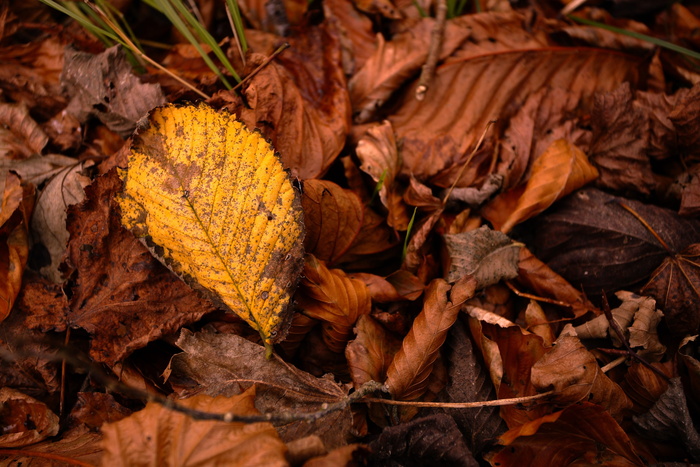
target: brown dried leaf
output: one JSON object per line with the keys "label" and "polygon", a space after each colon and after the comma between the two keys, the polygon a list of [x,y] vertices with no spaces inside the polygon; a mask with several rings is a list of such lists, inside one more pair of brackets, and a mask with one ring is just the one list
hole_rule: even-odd
{"label": "brown dried leaf", "polygon": [[64,68],[61,76],[61,80],[71,98],[67,111],[77,117],[80,122],[85,122],[89,116],[94,115],[112,130],[125,137],[131,134],[139,120],[155,107],[166,102],[159,85],[142,83],[134,74],[125,54],[117,46],[113,46],[97,56],[70,48],[66,51]]}
{"label": "brown dried leaf", "polygon": [[621,419],[624,412],[632,407],[631,402],[622,389],[602,372],[594,356],[583,346],[578,338],[562,333],[555,343],[550,352],[546,354],[532,366],[531,377],[532,383],[539,392],[554,390],[551,401],[560,406],[566,406],[583,401],[590,401],[603,407],[617,420]]}
{"label": "brown dried leaf", "polygon": [[[629,368],[625,375],[623,380],[620,385],[628,396],[633,404],[633,410],[636,415],[648,412],[658,399],[669,388],[668,380],[663,378],[643,364],[635,362]],[[668,367],[665,372],[661,364],[654,364],[655,367],[668,375]]]}
{"label": "brown dried leaf", "polygon": [[419,398],[424,392],[439,350],[447,337],[447,333],[456,320],[463,303],[474,295],[477,285],[475,280],[470,277],[466,277],[451,287],[447,282],[441,279],[435,279],[428,286],[425,293],[423,309],[415,319],[410,331],[404,339],[401,349],[397,352],[387,371],[386,385],[394,399],[411,400]]}
{"label": "brown dried leaf", "polygon": [[385,278],[373,274],[365,273],[354,273],[350,275],[351,278],[360,280],[366,284],[373,302],[384,303],[407,300],[411,301],[417,299],[422,293],[425,287],[423,283],[414,275],[407,271],[403,270],[397,270]]}
{"label": "brown dried leaf", "polygon": [[689,411],[680,376],[671,379],[667,390],[647,413],[632,417],[636,428],[649,439],[664,441],[680,440],[686,448],[692,459],[700,462],[700,435],[694,426],[693,420]]}
{"label": "brown dried leaf", "polygon": [[115,400],[112,394],[96,392],[78,392],[76,401],[69,416],[69,421],[73,424],[82,424],[93,430],[99,430],[104,423],[109,423],[116,422],[132,414],[132,410],[128,409]]}
{"label": "brown dried leaf", "polygon": [[[537,227],[541,233],[535,240],[535,253],[555,271],[560,274],[576,287],[582,287],[585,292],[593,296],[598,296],[602,290],[611,291],[627,288],[646,278],[669,254],[646,227],[634,216],[619,204],[624,203],[645,220],[662,237],[673,253],[679,252],[692,243],[700,242],[700,221],[693,219],[683,219],[670,210],[607,194],[596,189],[586,188],[561,201],[550,211],[538,217]],[[662,307],[664,302],[662,298],[659,302]]]}
{"label": "brown dried leaf", "polygon": [[446,269],[448,270],[448,281],[453,282],[467,275],[473,275],[479,288],[484,288],[505,279],[512,279],[518,276],[518,266],[521,244],[512,241],[504,233],[492,230],[485,225],[478,229],[460,234],[447,234],[443,236],[449,253]]}
{"label": "brown dried leaf", "polygon": [[[184,352],[173,357],[170,367],[172,378],[188,378],[195,381],[199,387],[192,388],[192,392],[204,390],[207,394],[229,396],[238,394],[255,383],[257,390],[256,405],[262,412],[309,412],[318,411],[322,404],[338,402],[347,396],[345,391],[331,379],[317,378],[287,363],[275,355],[269,360],[265,358],[263,348],[239,336],[204,332],[195,334],[183,329],[176,343]],[[346,444],[351,425],[351,415],[349,409],[331,413],[314,422],[298,421],[279,425],[277,429],[283,440],[289,441],[313,434],[320,436],[326,445],[331,448]]]}
{"label": "brown dried leaf", "polygon": [[368,315],[362,315],[358,320],[355,329],[356,338],[348,343],[345,353],[353,384],[356,389],[369,381],[375,381],[380,382],[385,380],[387,370],[395,355],[401,346],[401,342],[395,337],[389,333],[376,321]]}
{"label": "brown dried leaf", "polygon": [[328,0],[323,3],[325,19],[334,27],[338,29],[343,56],[343,67],[347,75],[353,75],[355,71],[360,69],[375,50],[377,39],[371,19],[357,10],[352,3],[344,0]]}
{"label": "brown dried leaf", "polygon": [[372,459],[375,465],[404,465],[408,466],[429,465],[448,465],[474,467],[479,465],[471,453],[454,421],[448,414],[435,414],[395,426],[386,428],[378,438],[370,444],[373,454]]}
{"label": "brown dried leaf", "polygon": [[370,451],[365,445],[359,444],[350,444],[345,446],[339,447],[321,457],[314,457],[303,464],[303,467],[335,467],[343,465],[347,466],[356,465],[369,457]]}
{"label": "brown dried leaf", "polygon": [[[319,177],[325,173],[343,148],[350,124],[350,105],[345,78],[340,62],[340,45],[335,33],[324,26],[306,28],[302,36],[289,39],[293,47],[266,66],[249,81],[243,92],[248,105],[237,103],[238,115],[251,128],[259,128],[279,153],[286,168],[290,169],[292,176],[305,180]],[[254,53],[248,60],[248,66],[251,71],[267,58]]]}
{"label": "brown dried leaf", "polygon": [[[0,455],[0,464],[7,460],[7,465],[15,465],[25,467],[44,467],[48,465],[77,465],[81,462],[85,465],[99,465],[102,452],[100,442],[102,438],[102,434],[91,431],[84,427],[78,427],[63,434],[59,440],[49,439],[22,449],[20,454],[9,456]],[[60,457],[66,459],[65,463],[59,461]],[[47,465],[50,459],[54,461]]]}
{"label": "brown dried leaf", "polygon": [[371,313],[371,298],[367,286],[361,281],[349,278],[345,272],[339,269],[329,269],[312,255],[307,255],[302,281],[295,297],[299,307],[306,315],[319,320],[323,322],[323,335],[324,341],[333,352],[343,353],[348,340],[352,337],[352,329],[360,315]]}
{"label": "brown dried leaf", "polygon": [[697,312],[697,304],[700,299],[700,243],[694,243],[680,253],[667,257],[652,274],[646,285],[641,289],[641,293],[653,296],[656,300],[660,308],[664,311],[666,324],[672,334],[679,337],[696,333],[700,327],[700,316]]}
{"label": "brown dried leaf", "polygon": [[645,465],[636,453],[626,433],[602,407],[588,402],[584,402],[512,429],[500,437],[500,441],[507,446],[488,460],[492,463],[506,466],[517,465],[545,465],[600,464],[619,467],[640,466]]}
{"label": "brown dried leaf", "polygon": [[[504,209],[498,196],[482,210],[481,214],[492,223],[497,230],[507,233],[517,224],[537,215],[549,207],[556,201],[587,184],[598,176],[596,168],[589,163],[584,152],[566,140],[560,139],[551,144],[534,162],[531,175],[517,201],[515,207],[511,210]],[[510,195],[505,193],[506,198]]]}
{"label": "brown dried leaf", "polygon": [[29,257],[29,245],[28,230],[34,204],[34,188],[30,185],[23,187],[18,176],[10,172],[0,173],[0,190],[2,190],[2,201],[0,207],[0,322],[7,318],[18,295],[22,284],[22,276]]}
{"label": "brown dried leaf", "polygon": [[[102,459],[102,465],[207,465],[218,464],[229,464],[235,459],[235,465],[258,465],[287,466],[285,458],[286,447],[279,438],[273,426],[268,423],[228,423],[217,421],[196,421],[187,416],[150,402],[146,408],[116,423],[107,424],[102,427],[104,453]],[[178,402],[183,405],[199,410],[217,413],[232,412],[239,415],[254,415],[259,413],[255,407],[255,389],[250,389],[243,394],[229,398],[198,395]]]}
{"label": "brown dried leaf", "polygon": [[113,364],[147,343],[198,319],[215,308],[204,300],[157,261],[140,241],[123,227],[114,196],[122,184],[117,174],[113,171],[99,178],[86,189],[86,201],[69,209],[67,222],[71,236],[68,247],[68,260],[74,279],[68,321],[71,326],[80,327],[92,334],[91,356],[98,361]]}
{"label": "brown dried leaf", "polygon": [[24,159],[36,154],[41,154],[49,139],[42,129],[30,115],[27,107],[23,104],[0,103],[0,124],[2,124],[2,129],[0,129],[0,159]]}
{"label": "brown dried leaf", "polygon": [[401,161],[399,157],[392,125],[388,120],[379,124],[371,126],[356,146],[356,153],[361,162],[360,169],[369,174],[379,187],[379,197],[388,211],[387,220],[388,225],[399,231],[405,231],[410,221],[406,205],[403,202],[402,194],[403,190],[396,180],[401,167]]}
{"label": "brown dried leaf", "polygon": [[45,404],[18,391],[8,388],[0,388],[0,420],[1,424],[0,431],[0,448],[8,448],[26,446],[36,443],[50,436],[57,435],[59,428],[59,419]]}
{"label": "brown dried leaf", "polygon": [[359,233],[351,246],[342,257],[337,260],[337,264],[344,264],[346,269],[367,269],[385,265],[388,260],[400,257],[399,238],[395,231],[387,225],[385,217],[378,214],[366,204],[364,210],[363,224]]}
{"label": "brown dried leaf", "polygon": [[304,224],[306,232],[304,243],[305,250],[321,260],[332,263],[344,254],[354,242],[362,227],[364,218],[364,209],[360,200],[352,191],[342,188],[330,181],[310,179],[304,182],[301,201],[304,214]]}
{"label": "brown dried leaf", "polygon": [[602,313],[583,294],[531,253],[528,249],[523,247],[520,251],[519,274],[518,281],[522,283],[540,295],[553,298],[568,304],[574,317],[580,317],[590,312],[598,315]]}

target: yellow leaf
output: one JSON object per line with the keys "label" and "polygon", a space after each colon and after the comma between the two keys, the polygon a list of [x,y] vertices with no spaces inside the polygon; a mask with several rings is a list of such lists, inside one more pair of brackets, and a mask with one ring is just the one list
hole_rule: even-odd
{"label": "yellow leaf", "polygon": [[273,148],[259,133],[251,131],[230,115],[201,104],[197,106],[164,106],[151,112],[148,127],[137,134],[131,149],[128,168],[120,173],[126,185],[119,199],[123,224],[144,240],[156,257],[187,282],[220,305],[224,305],[244,319],[259,332],[267,348],[284,337],[292,315],[288,307],[291,292],[296,283],[303,264],[303,223],[299,197]]}

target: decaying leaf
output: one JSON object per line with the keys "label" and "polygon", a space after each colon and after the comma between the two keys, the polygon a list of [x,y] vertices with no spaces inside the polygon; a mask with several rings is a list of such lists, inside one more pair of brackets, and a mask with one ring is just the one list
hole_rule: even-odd
{"label": "decaying leaf", "polygon": [[41,154],[49,139],[37,122],[30,116],[29,111],[26,105],[22,104],[0,103],[0,122],[3,126],[0,130],[0,159],[4,160],[25,159],[35,154]]}
{"label": "decaying leaf", "polygon": [[[120,421],[102,426],[103,439],[102,444],[103,449],[102,464],[119,466],[136,465],[155,466],[159,465],[182,466],[211,465],[223,465],[235,460],[236,465],[257,465],[288,466],[285,457],[286,447],[279,438],[273,426],[268,423],[227,423],[219,421],[196,421],[185,415],[150,402],[146,408]],[[198,410],[219,413],[232,412],[239,415],[255,415],[259,413],[255,407],[255,389],[250,389],[244,393],[230,398],[199,395],[178,402],[183,405]]]}
{"label": "decaying leaf", "polygon": [[6,465],[13,465],[25,467],[44,467],[49,463],[55,465],[64,460],[67,465],[99,465],[102,452],[100,444],[102,437],[100,433],[89,430],[85,427],[77,427],[63,434],[59,440],[51,438],[22,449],[14,455],[3,455],[0,451],[0,462]]}
{"label": "decaying leaf", "polygon": [[386,385],[393,397],[397,399],[412,400],[418,398],[425,392],[428,380],[441,347],[447,337],[447,333],[456,320],[463,303],[474,295],[477,285],[474,278],[467,276],[451,287],[447,282],[441,279],[436,279],[431,282],[425,292],[423,310],[415,319],[410,331],[403,341],[401,349],[397,352],[387,371]]}
{"label": "decaying leaf", "polygon": [[349,190],[345,189],[330,181],[310,179],[304,182],[301,201],[304,214],[304,223],[306,230],[306,235],[304,241],[305,251],[312,254],[320,260],[327,261],[331,264],[344,254],[354,242],[362,227],[364,218],[364,209],[357,195]]}
{"label": "decaying leaf", "polygon": [[[194,393],[204,388],[208,394],[229,396],[238,394],[252,385],[256,384],[256,405],[262,412],[317,412],[324,403],[335,403],[346,397],[345,391],[331,379],[317,378],[285,362],[275,355],[269,360],[265,359],[259,346],[237,335],[226,335],[204,332],[195,334],[184,329],[175,344],[185,352],[173,356],[170,368],[174,380],[189,378],[197,383]],[[351,416],[348,409],[331,413],[313,422],[303,421],[292,422],[276,426],[280,435],[286,442],[313,434],[320,436],[328,448],[333,448],[346,443],[351,427]]]}
{"label": "decaying leaf", "polygon": [[[561,139],[552,143],[534,162],[531,175],[524,187],[516,188],[497,197],[482,210],[482,215],[492,223],[497,230],[507,233],[517,224],[542,212],[559,199],[582,187],[597,177],[598,173],[597,169],[589,163],[583,151],[568,141]],[[507,208],[514,203],[512,210]]]}
{"label": "decaying leaf", "polygon": [[569,465],[573,463],[580,463],[590,465],[598,464],[620,466],[641,466],[645,465],[636,453],[628,436],[605,409],[595,404],[584,402],[512,429],[500,437],[501,443],[507,446],[491,458],[490,462],[502,465]]}
{"label": "decaying leaf", "polygon": [[242,317],[259,332],[267,347],[284,338],[291,316],[287,307],[301,267],[303,230],[299,198],[272,147],[257,133],[251,131],[225,112],[217,112],[205,105],[179,107],[171,105],[154,110],[149,118],[149,126],[138,134],[133,145],[128,168],[121,173],[125,184],[124,192],[119,201],[122,212],[122,222],[138,236],[143,237],[155,255],[188,283]]}
{"label": "decaying leaf", "polygon": [[307,255],[304,271],[304,277],[301,282],[299,292],[295,297],[299,307],[307,316],[314,318],[323,322],[323,339],[327,346],[335,352],[342,353],[351,337],[353,327],[360,315],[370,314],[371,308],[371,298],[367,286],[361,281],[348,277],[346,273],[339,269],[329,269],[312,255]]}
{"label": "decaying leaf", "polygon": [[565,406],[587,400],[600,405],[608,410],[615,419],[621,419],[624,411],[630,409],[632,405],[628,398],[622,389],[602,372],[594,356],[583,346],[578,338],[562,333],[551,350],[532,366],[531,377],[533,385],[541,392],[555,389],[552,401],[561,406]]}
{"label": "decaying leaf", "polygon": [[[98,361],[113,364],[147,343],[198,319],[215,308],[159,263],[139,240],[122,226],[115,195],[123,186],[116,171],[111,171],[86,188],[85,202],[69,207],[67,224],[71,235],[68,246],[67,263],[72,279],[69,290],[71,294],[70,311],[66,317],[56,316],[54,327],[63,330],[66,325],[83,328],[92,335],[91,356]],[[41,327],[48,327],[46,322]]]}
{"label": "decaying leaf", "polygon": [[18,391],[8,388],[0,388],[0,421],[2,425],[0,432],[0,448],[6,448],[26,446],[40,441],[48,437],[57,434],[59,429],[59,419],[45,404]]}
{"label": "decaying leaf", "polygon": [[117,46],[113,46],[97,56],[70,48],[66,50],[64,67],[61,80],[72,99],[67,110],[83,123],[90,115],[94,115],[112,130],[126,137],[132,132],[140,119],[146,116],[150,109],[166,102],[158,84],[144,84],[133,74],[131,66],[122,50]]}
{"label": "decaying leaf", "polygon": [[387,370],[401,344],[399,340],[388,332],[369,315],[362,315],[358,320],[355,329],[356,338],[347,344],[345,352],[354,387],[358,388],[368,381],[375,381],[380,382],[385,380]]}
{"label": "decaying leaf", "polygon": [[460,234],[444,235],[445,241],[449,254],[448,280],[452,282],[467,275],[473,275],[481,289],[498,282],[503,279],[512,279],[518,276],[518,266],[521,244],[511,240],[503,233],[482,226],[479,229]]}

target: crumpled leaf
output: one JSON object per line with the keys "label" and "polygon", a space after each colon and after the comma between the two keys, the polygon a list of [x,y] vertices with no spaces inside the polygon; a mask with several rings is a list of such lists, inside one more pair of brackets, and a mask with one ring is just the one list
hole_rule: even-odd
{"label": "crumpled leaf", "polygon": [[400,171],[401,163],[392,126],[389,121],[385,121],[380,124],[370,127],[358,143],[355,150],[361,162],[360,169],[370,175],[379,188],[379,197],[388,211],[387,220],[388,225],[399,231],[405,231],[410,220],[407,208],[402,199],[402,190],[395,179]]}
{"label": "crumpled leaf", "polygon": [[[646,296],[641,296],[625,291],[619,291],[615,294],[623,303],[611,311],[613,317],[626,337],[630,346],[636,349],[638,354],[645,357],[648,361],[655,362],[659,361],[665,352],[666,348],[659,340],[657,329],[663,315],[662,311],[656,309],[656,302],[653,298]],[[618,337],[616,332],[611,328],[606,316],[602,315],[573,328],[580,339],[605,338],[610,337],[614,345],[619,348],[624,346]]]}
{"label": "crumpled leaf", "polygon": [[681,252],[667,257],[651,275],[650,279],[641,290],[641,293],[655,297],[660,308],[665,311],[665,321],[670,332],[676,336],[683,336],[696,333],[700,327],[700,316],[697,312],[697,304],[700,299],[700,243],[694,243]]}
{"label": "crumpled leaf", "polygon": [[[447,402],[476,402],[496,399],[496,392],[487,372],[484,368],[468,334],[468,329],[460,319],[450,330],[447,342],[447,355],[449,377],[447,385],[439,400]],[[500,416],[498,407],[484,407],[465,409],[444,409],[446,414],[451,415],[461,431],[470,450],[475,453],[482,453],[489,440],[506,431],[507,427]]]}
{"label": "crumpled leaf", "polygon": [[671,379],[667,390],[647,413],[633,417],[633,421],[637,430],[646,436],[656,441],[668,441],[677,440],[681,441],[694,461],[700,461],[700,434],[694,425],[693,420],[689,411],[680,376]]}
{"label": "crumpled leaf", "polygon": [[121,172],[125,185],[123,194],[119,199],[123,224],[144,240],[159,259],[190,285],[245,319],[261,336],[267,347],[284,338],[291,318],[288,306],[291,293],[301,268],[303,228],[299,198],[272,147],[257,133],[252,132],[225,112],[218,112],[205,105],[184,107],[168,106],[155,110],[149,117],[149,127],[138,134],[132,147],[128,169]]}
{"label": "crumpled leaf", "polygon": [[[71,464],[76,465],[81,462],[87,465],[99,465],[102,452],[100,445],[102,435],[83,427],[77,427],[63,434],[59,440],[53,439],[47,439],[19,451],[20,453],[10,456],[0,454],[0,462],[8,462],[4,465],[15,465],[25,467],[45,467],[50,459],[54,459],[53,465],[57,465],[61,461],[52,456],[60,456],[69,460],[65,465],[72,460]],[[35,454],[43,452],[46,457]]]}
{"label": "crumpled leaf", "polygon": [[[336,33],[323,26],[305,28],[304,34],[297,38],[288,38],[292,47],[260,70],[243,89],[247,104],[233,97],[235,105],[230,106],[250,128],[258,128],[279,153],[285,168],[291,169],[291,176],[304,180],[319,177],[325,173],[343,148],[350,125],[350,105],[345,76],[340,63],[340,48]],[[252,70],[266,60],[265,55],[253,54],[248,60],[248,69]]]}
{"label": "crumpled leaf", "polygon": [[304,277],[300,284],[299,291],[295,297],[299,308],[306,315],[323,322],[323,340],[332,351],[340,353],[344,352],[347,343],[352,335],[352,329],[360,315],[370,314],[371,308],[371,298],[367,287],[363,282],[350,278],[342,269],[329,269],[312,255],[307,255],[305,268],[303,273]]}
{"label": "crumpled leaf", "polygon": [[310,459],[303,464],[304,467],[334,467],[342,465],[352,465],[367,460],[371,451],[364,445],[360,444],[350,444],[345,446],[339,447],[324,455],[319,457],[315,457]]}
{"label": "crumpled leaf", "polygon": [[345,352],[354,387],[358,388],[368,381],[375,381],[380,382],[386,380],[386,372],[396,353],[401,346],[401,342],[394,336],[386,331],[378,322],[368,315],[361,315],[358,320],[355,329],[356,338],[348,343]]}
{"label": "crumpled leaf", "polygon": [[[199,387],[193,388],[194,393],[204,389],[207,394],[230,396],[241,392],[252,385],[256,385],[256,405],[262,412],[311,412],[319,410],[322,404],[338,402],[347,396],[345,391],[331,379],[317,378],[287,363],[275,355],[269,360],[264,358],[259,346],[239,336],[203,332],[195,334],[187,330],[182,330],[176,343],[184,352],[173,357],[170,366],[171,381],[185,377],[195,381]],[[313,434],[318,435],[330,449],[347,443],[352,421],[349,409],[331,413],[313,422],[299,421],[278,425],[278,432],[286,442]]]}
{"label": "crumpled leaf", "polygon": [[59,428],[59,419],[45,404],[18,391],[8,388],[0,388],[0,448],[20,447],[36,443],[50,436],[57,435]]}
{"label": "crumpled leaf", "polygon": [[112,130],[126,137],[134,130],[138,121],[153,108],[166,102],[158,84],[144,84],[133,74],[131,66],[118,46],[113,46],[100,54],[94,55],[70,48],[66,49],[64,68],[60,78],[71,99],[67,110],[78,118],[80,122],[85,122],[89,116],[94,115]]}
{"label": "crumpled leaf", "polygon": [[[632,411],[637,415],[648,412],[660,397],[669,388],[668,379],[664,378],[646,366],[638,362],[634,362],[629,367],[620,385],[628,396],[634,405]],[[670,377],[670,369],[668,364],[655,363],[651,365],[663,373]]]}
{"label": "crumpled leaf", "polygon": [[97,361],[113,364],[137,349],[158,338],[200,318],[214,308],[153,258],[145,246],[121,225],[115,194],[123,185],[115,171],[111,171],[86,188],[86,201],[69,208],[67,224],[71,235],[68,248],[68,265],[73,279],[71,291],[70,312],[67,318],[60,319],[53,325],[61,330],[67,325],[83,328],[92,334],[91,355]]}
{"label": "crumpled leaf", "polygon": [[512,429],[501,436],[501,443],[507,446],[488,460],[493,464],[497,463],[504,466],[517,465],[569,465],[573,463],[594,464],[617,466],[641,466],[645,465],[636,453],[628,436],[603,407],[589,402],[583,402]]}
{"label": "crumpled leaf", "polygon": [[401,348],[396,354],[388,369],[385,384],[394,399],[411,400],[417,399],[425,392],[430,374],[449,330],[456,320],[463,303],[474,295],[477,285],[473,277],[466,277],[452,286],[442,279],[434,279],[428,286],[425,292],[423,309],[415,319],[409,332],[404,339]]}
{"label": "crumpled leaf", "polygon": [[341,45],[344,71],[349,76],[353,75],[355,71],[361,68],[369,57],[374,53],[377,37],[374,31],[371,19],[357,10],[352,3],[342,0],[328,0],[323,3],[324,17],[332,26],[338,30]]}
{"label": "crumpled leaf", "polygon": [[[180,465],[184,466],[229,464],[234,458],[237,465],[257,465],[286,466],[285,454],[286,448],[270,423],[228,423],[217,421],[196,421],[184,414],[178,413],[154,403],[149,403],[146,408],[118,422],[104,425],[101,430],[103,434],[102,446],[104,450],[101,464],[118,466],[137,465],[151,466],[168,465]],[[217,413],[232,412],[239,415],[254,415],[259,413],[255,407],[255,389],[250,389],[243,394],[229,398],[198,395],[177,402],[193,409]]]}
{"label": "crumpled leaf", "polygon": [[29,248],[28,230],[34,204],[34,188],[30,185],[22,186],[19,177],[12,173],[0,173],[0,188],[2,192],[2,198],[0,208],[0,322],[4,320],[10,312],[20,290],[22,282],[22,275],[28,260]]}
{"label": "crumpled leaf", "polygon": [[[555,141],[533,162],[532,171],[526,185],[500,195],[481,210],[482,215],[492,223],[495,229],[507,233],[517,224],[537,215],[549,207],[556,201],[587,184],[598,176],[598,172],[594,166],[589,163],[583,151],[568,141],[561,139]],[[515,204],[512,209],[508,209],[511,204]]]}
{"label": "crumpled leaf", "polygon": [[[641,216],[664,240],[673,252],[679,252],[692,243],[700,242],[700,221],[693,219],[684,219],[669,210],[628,199],[612,196],[593,188],[585,188],[561,201],[549,212],[538,217],[537,226],[541,234],[535,238],[535,254],[575,287],[581,286],[586,293],[592,296],[598,296],[602,290],[611,291],[627,288],[644,279],[664,260],[668,253],[641,222],[618,203],[623,203]],[[664,300],[658,300],[662,307]]]}
{"label": "crumpled leaf", "polygon": [[479,287],[483,288],[496,283],[503,279],[512,279],[518,276],[518,267],[521,244],[513,241],[503,233],[489,229],[486,225],[478,229],[460,234],[447,234],[443,236],[449,253],[448,281],[453,282],[467,275],[473,275]]}
{"label": "crumpled leaf", "polygon": [[438,465],[477,467],[479,464],[474,458],[455,423],[448,414],[435,414],[395,426],[385,428],[380,436],[368,446],[373,451],[372,459],[376,465],[400,465],[405,466]]}
{"label": "crumpled leaf", "polygon": [[304,215],[304,224],[306,231],[304,242],[305,251],[312,254],[320,260],[327,261],[331,264],[345,253],[351,246],[362,228],[364,217],[364,209],[358,196],[351,191],[343,188],[330,181],[310,179],[304,182],[302,193],[301,203]]}
{"label": "crumpled leaf", "polygon": [[0,124],[3,126],[0,129],[0,160],[24,159],[36,154],[41,154],[49,139],[43,130],[30,115],[27,106],[23,104],[0,103]]}
{"label": "crumpled leaf", "polygon": [[59,172],[46,184],[39,194],[32,219],[32,237],[34,245],[40,243],[47,249],[50,256],[50,261],[48,265],[44,265],[39,271],[54,282],[61,283],[64,278],[59,270],[59,266],[65,253],[69,235],[66,225],[67,210],[68,206],[81,202],[85,197],[84,188],[91,183],[91,179],[82,173],[92,163],[88,161],[81,163],[75,161],[74,165]]}
{"label": "crumpled leaf", "polygon": [[549,353],[546,354],[532,366],[531,375],[532,383],[539,392],[554,390],[551,400],[557,405],[566,406],[582,401],[589,401],[604,407],[615,419],[620,420],[624,412],[632,407],[631,402],[621,388],[604,374],[597,363],[595,356],[584,347],[578,338],[562,332]]}
{"label": "crumpled leaf", "polygon": [[423,292],[425,286],[421,280],[417,277],[409,272],[404,270],[398,270],[383,278],[374,274],[364,273],[352,273],[349,277],[363,281],[367,286],[373,302],[380,303],[388,303],[396,301],[408,300],[412,301],[417,299]]}
{"label": "crumpled leaf", "polygon": [[17,173],[25,183],[29,183],[38,186],[55,175],[65,170],[69,167],[75,166],[78,162],[75,158],[65,156],[58,154],[48,154],[43,156],[38,154],[34,154],[25,159],[15,161],[0,159],[0,170],[11,170]]}
{"label": "crumpled leaf", "polygon": [[385,218],[374,211],[369,206],[365,205],[364,210],[363,224],[354,242],[342,257],[338,259],[337,264],[343,264],[346,268],[357,269],[374,267],[385,264],[386,261],[400,255],[399,238],[394,230],[387,225]]}

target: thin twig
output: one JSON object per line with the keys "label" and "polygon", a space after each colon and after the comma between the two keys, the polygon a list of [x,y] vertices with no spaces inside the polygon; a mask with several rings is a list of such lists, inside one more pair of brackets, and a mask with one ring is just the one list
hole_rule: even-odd
{"label": "thin twig", "polygon": [[535,295],[520,291],[513,285],[511,281],[508,280],[504,282],[510,290],[517,295],[521,297],[526,298],[537,301],[551,304],[571,309],[573,307],[569,304],[562,301],[540,296]]}
{"label": "thin twig", "polygon": [[603,305],[603,310],[608,321],[611,329],[613,329],[619,339],[623,344],[627,351],[629,356],[648,368],[668,382],[670,378],[660,370],[652,365],[634,351],[630,346],[620,326],[614,318],[611,311],[605,292],[602,295]]}
{"label": "thin twig", "polygon": [[427,57],[426,62],[423,66],[422,70],[415,93],[415,98],[419,101],[423,100],[432,82],[435,70],[439,57],[442,46],[445,30],[447,9],[446,0],[438,0],[435,23],[431,35],[431,40]]}
{"label": "thin twig", "polygon": [[241,42],[239,38],[228,3],[224,2],[225,8],[231,29],[236,43],[238,51],[242,61],[244,68],[246,64],[245,54],[242,48]]}
{"label": "thin twig", "polygon": [[260,70],[266,66],[283,51],[290,47],[289,43],[285,42],[280,46],[245,78],[235,86],[232,88],[232,92],[236,90],[240,87],[247,81],[248,81],[257,74]]}
{"label": "thin twig", "polygon": [[469,408],[477,408],[489,406],[499,406],[514,405],[543,399],[556,393],[552,390],[544,393],[528,396],[513,398],[474,402],[455,403],[441,402],[402,401],[372,398],[366,398],[356,402],[369,403],[380,403],[390,405],[397,405],[419,407],[435,407],[456,409]]}
{"label": "thin twig", "polygon": [[655,238],[666,251],[670,254],[674,253],[667,244],[649,224],[646,220],[633,209],[629,206],[623,202],[616,200],[616,203],[621,207],[626,210],[636,218]]}
{"label": "thin twig", "polygon": [[565,16],[571,13],[577,9],[584,4],[588,0],[573,0],[564,7],[560,12],[560,16]]}

